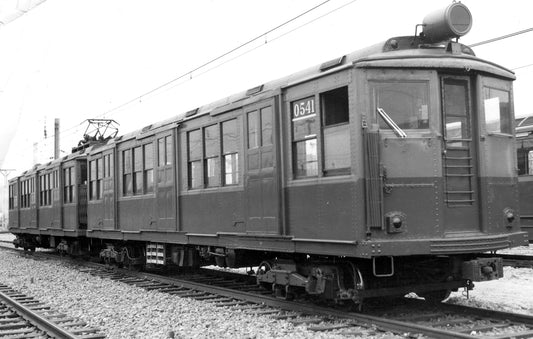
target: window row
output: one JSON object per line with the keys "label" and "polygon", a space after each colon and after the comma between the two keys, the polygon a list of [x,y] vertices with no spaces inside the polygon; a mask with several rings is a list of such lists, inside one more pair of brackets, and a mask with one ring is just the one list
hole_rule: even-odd
{"label": "window row", "polygon": [[111,154],[107,154],[100,158],[93,160],[89,161],[89,200],[95,200],[102,199],[103,189],[103,179],[106,178],[111,177],[113,170],[113,163],[111,160]]}
{"label": "window row", "polygon": [[10,185],[9,186],[9,197],[8,206],[9,210],[12,210],[17,208],[18,206],[18,195],[16,189],[16,184],[12,184]]}
{"label": "window row", "polygon": [[63,171],[63,202],[66,203],[72,203],[75,201],[74,196],[74,187],[76,183],[75,176],[75,171],[74,167],[70,167],[68,168],[64,168]]}
{"label": "window row", "polygon": [[22,180],[20,185],[21,191],[21,202],[20,207],[23,208],[29,208],[31,204],[35,203],[35,179],[33,178],[29,178],[31,179]]}
{"label": "window row", "polygon": [[[154,143],[149,143],[121,151],[120,162],[120,174],[122,182],[122,196],[128,196],[150,194],[154,193],[154,181],[155,177],[154,164],[160,169],[172,167],[173,161],[173,146],[172,135],[158,138],[156,144],[157,146],[157,153],[155,152]],[[101,180],[96,178],[95,187],[97,194],[94,199],[101,199]],[[167,178],[162,177],[165,172],[171,173],[171,171],[166,171],[159,175],[160,182],[165,182],[171,180],[171,177]],[[98,165],[95,164],[96,177],[98,178]]]}
{"label": "window row", "polygon": [[239,184],[239,151],[240,139],[239,126],[236,119],[232,119],[227,121],[187,132],[187,139],[188,189],[194,189],[234,185]]}
{"label": "window row", "polygon": [[[374,110],[382,110],[379,115],[387,114],[399,129],[429,129],[429,83],[425,81],[413,81],[391,82],[385,81],[381,82],[371,81],[370,86]],[[488,87],[483,88],[486,133],[499,133],[512,134],[512,126],[510,96],[510,91]],[[447,134],[455,138],[470,138],[467,115],[462,107],[466,107],[470,104],[463,88],[467,83],[463,80],[448,80],[442,83],[445,95],[454,99],[451,106],[445,107],[447,119],[445,125]],[[387,121],[385,117],[376,115],[380,128],[385,129],[394,128]]]}
{"label": "window row", "polygon": [[48,206],[52,205],[52,197],[54,189],[57,189],[59,185],[58,170],[54,170],[53,172],[40,175],[39,178],[39,192],[40,206]]}
{"label": "window row", "polygon": [[121,161],[122,191],[122,196],[126,196],[139,195],[153,193],[154,189],[153,152],[153,143],[147,144],[122,151]]}
{"label": "window row", "polygon": [[[55,193],[53,191],[59,188],[59,170],[55,170],[52,172],[39,175],[38,180],[39,185],[37,188],[39,202],[37,203],[41,206],[51,206],[54,198],[54,200],[59,199],[59,192]],[[35,203],[35,177],[20,181],[20,208],[28,208]],[[74,203],[75,172],[74,167],[71,167],[63,169],[63,203]],[[9,208],[13,209],[18,207],[18,197],[16,193],[16,184],[9,185]]]}

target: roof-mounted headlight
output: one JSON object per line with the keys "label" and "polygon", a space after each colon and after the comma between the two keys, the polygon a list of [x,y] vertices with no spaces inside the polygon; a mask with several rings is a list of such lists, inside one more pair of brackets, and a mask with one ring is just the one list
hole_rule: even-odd
{"label": "roof-mounted headlight", "polygon": [[472,16],[468,8],[463,4],[459,2],[454,2],[445,8],[432,12],[425,17],[423,21],[423,32],[420,34],[425,43],[434,43],[446,41],[463,36],[468,33],[472,26]]}

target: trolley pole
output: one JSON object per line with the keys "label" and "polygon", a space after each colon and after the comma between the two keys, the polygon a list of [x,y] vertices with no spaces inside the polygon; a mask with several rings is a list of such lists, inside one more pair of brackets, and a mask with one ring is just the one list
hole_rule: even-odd
{"label": "trolley pole", "polygon": [[2,191],[2,198],[1,203],[2,201],[1,209],[3,213],[2,221],[1,219],[0,221],[0,229],[7,229],[8,215],[8,210],[6,202],[7,200],[6,198],[8,190],[8,177],[11,172],[16,171],[13,169],[0,169],[0,173],[4,176],[4,187]]}

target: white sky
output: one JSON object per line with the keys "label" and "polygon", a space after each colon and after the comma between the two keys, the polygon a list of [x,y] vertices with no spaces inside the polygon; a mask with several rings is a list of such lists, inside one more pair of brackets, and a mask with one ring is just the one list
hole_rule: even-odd
{"label": "white sky", "polygon": [[[216,1],[212,0],[179,1],[171,0],[47,0],[19,18],[0,27],[0,168],[15,168],[17,174],[33,165],[33,143],[38,141],[41,152],[38,162],[46,162],[53,153],[53,137],[43,141],[45,124],[49,136],[53,135],[54,118],[61,118],[61,149],[67,152],[81,138],[86,126],[81,124],[85,119],[102,117],[104,113],[165,83],[292,18],[324,0],[271,0],[267,1],[237,0]],[[181,81],[141,100],[104,116],[117,121],[123,134],[215,100],[398,35],[411,35],[427,13],[450,4],[451,0],[382,0],[333,0],[286,27],[249,46],[255,50],[207,73],[195,72],[190,81]],[[463,0],[473,14],[473,28],[460,42],[471,44],[532,27],[533,2],[526,0]],[[533,63],[533,32],[475,48],[476,54],[511,69]],[[533,109],[527,104],[533,82],[533,65],[516,71],[518,79],[515,83],[515,111],[517,116],[533,115]],[[0,0],[0,21],[11,14],[21,0]],[[345,4],[347,6],[288,34],[280,36]],[[226,60],[243,52],[239,51]]]}

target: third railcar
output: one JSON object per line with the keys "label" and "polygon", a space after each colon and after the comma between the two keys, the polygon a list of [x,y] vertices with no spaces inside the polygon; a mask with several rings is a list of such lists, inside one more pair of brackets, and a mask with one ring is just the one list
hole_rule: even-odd
{"label": "third railcar", "polygon": [[[438,15],[429,17],[421,36],[395,37],[385,42],[205,106],[123,136],[92,145],[78,156],[86,156],[87,182],[78,177],[76,193],[86,184],[88,201],[76,200],[87,207],[87,224],[83,239],[66,230],[84,228],[62,222],[57,230],[41,223],[27,224],[17,217],[28,210],[46,208],[39,199],[30,205],[10,204],[10,229],[22,243],[43,246],[76,242],[120,262],[186,266],[210,262],[233,267],[258,265],[258,282],[287,297],[302,291],[328,299],[359,301],[366,297],[415,291],[424,296],[442,298],[449,290],[472,286],[472,281],[496,279],[503,275],[499,258],[478,258],[479,253],[527,244],[525,233],[519,230],[512,85],[513,72],[476,57],[470,48],[452,40],[470,28],[470,13],[464,5],[455,2]],[[67,186],[66,161],[59,161],[59,188]],[[41,173],[55,163],[36,169],[32,189],[39,190]],[[21,178],[10,181],[14,199],[22,194]],[[446,20],[433,23],[434,17]]]}

